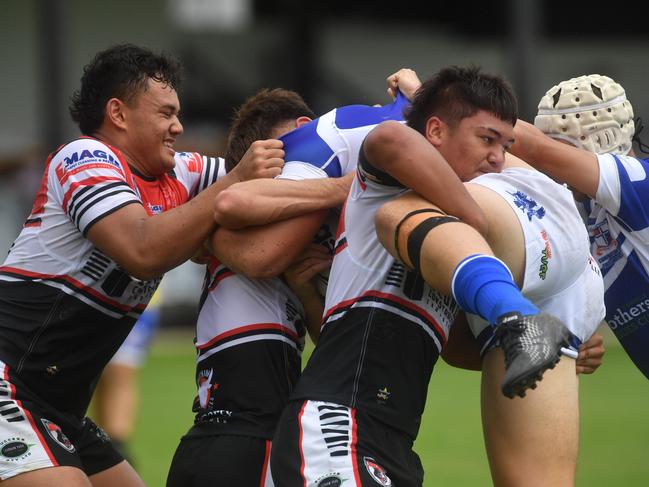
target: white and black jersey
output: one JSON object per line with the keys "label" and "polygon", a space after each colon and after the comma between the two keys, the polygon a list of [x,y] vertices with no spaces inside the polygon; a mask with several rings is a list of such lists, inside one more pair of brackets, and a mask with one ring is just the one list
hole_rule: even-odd
{"label": "white and black jersey", "polygon": [[[214,425],[209,430],[216,434],[240,434],[271,439],[281,412],[300,374],[302,350],[305,336],[304,311],[300,303],[281,278],[258,280],[236,274],[214,259],[208,269],[197,327],[196,349],[197,353],[196,381],[198,393],[194,403],[197,423],[210,422]],[[286,161],[279,178],[296,180],[314,178],[339,177],[356,170],[360,145],[370,130],[383,120],[403,120],[403,110],[408,102],[402,94],[392,103],[378,107],[355,105],[337,108],[282,136]],[[333,210],[314,238],[314,242],[323,245],[333,253],[339,211]],[[205,428],[193,428],[188,435]]]}
{"label": "white and black jersey", "polygon": [[215,425],[210,429],[215,433],[242,435],[271,439],[280,414],[299,376],[305,336],[304,311],[301,304],[281,279],[251,279],[232,272],[213,257],[207,270],[196,334],[196,382],[198,392],[194,402],[197,423],[210,422]]}
{"label": "white and black jersey", "polygon": [[291,398],[325,401],[358,409],[404,432],[412,438],[416,437],[427,394],[428,382],[435,363],[457,313],[457,307],[452,298],[443,296],[430,288],[417,273],[408,271],[383,248],[375,235],[374,216],[380,206],[406,190],[393,179],[370,166],[361,154],[357,176],[352,186],[342,213],[336,239],[335,256],[330,275],[325,307],[325,314],[319,342]]}
{"label": "white and black jersey", "polygon": [[82,138],[62,146],[48,158],[40,187],[31,212],[0,270],[0,360],[7,365],[10,376],[15,376],[33,392],[57,409],[81,416],[85,411],[97,378],[103,367],[115,352],[145,307],[159,283],[161,278],[144,281],[133,278],[85,237],[92,225],[104,217],[127,205],[140,204],[150,216],[179,206],[216,180],[219,172],[223,173],[223,161],[193,153],[176,153],[174,170],[157,178],[148,178],[130,169],[120,151],[96,139]]}

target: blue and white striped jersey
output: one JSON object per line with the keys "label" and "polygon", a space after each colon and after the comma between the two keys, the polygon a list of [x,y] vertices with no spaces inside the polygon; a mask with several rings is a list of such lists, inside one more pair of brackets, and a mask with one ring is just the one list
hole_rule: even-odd
{"label": "blue and white striped jersey", "polygon": [[404,121],[403,111],[410,103],[404,95],[400,93],[392,103],[382,106],[352,105],[335,109],[284,135],[279,139],[284,142],[285,158],[286,163],[279,177],[287,179],[302,179],[330,177],[340,177],[356,170],[360,147],[368,132],[378,124],[387,120]]}
{"label": "blue and white striped jersey", "polygon": [[610,327],[638,368],[649,379],[649,165],[649,161],[627,156],[606,154],[598,156],[600,170],[599,185],[595,199],[585,203],[584,208],[588,215],[587,222],[591,243],[591,252],[598,262],[603,274],[605,289],[606,318]]}

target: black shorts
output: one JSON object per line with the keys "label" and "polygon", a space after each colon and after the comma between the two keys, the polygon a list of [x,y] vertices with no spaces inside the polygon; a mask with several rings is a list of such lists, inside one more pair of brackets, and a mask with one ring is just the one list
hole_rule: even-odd
{"label": "black shorts", "polygon": [[187,435],[182,438],[173,458],[166,483],[167,487],[202,487],[212,485],[247,487],[273,487],[269,470],[270,440],[246,436],[215,434],[210,423],[199,423],[190,429]]}
{"label": "black shorts", "polygon": [[58,466],[73,466],[82,470],[89,476],[105,470],[123,461],[123,457],[116,451],[107,435],[88,418],[79,419],[68,413],[62,413],[45,404],[20,383],[19,379],[10,376],[7,366],[0,361],[0,479],[4,480],[19,474],[42,468]]}
{"label": "black shorts", "polygon": [[412,439],[400,431],[383,424],[353,408],[320,401],[292,401],[285,409],[273,440],[271,455],[271,468],[274,482],[277,487],[311,486],[320,487],[375,487],[379,486],[420,487],[423,483],[423,470],[418,456],[412,449]]}

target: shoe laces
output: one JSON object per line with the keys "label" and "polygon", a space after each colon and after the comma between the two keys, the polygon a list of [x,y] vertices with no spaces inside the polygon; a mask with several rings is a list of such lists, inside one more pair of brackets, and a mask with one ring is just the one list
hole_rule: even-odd
{"label": "shoe laces", "polygon": [[496,330],[496,336],[499,340],[504,353],[506,367],[507,365],[508,367],[512,360],[517,356],[519,352],[523,350],[523,345],[519,337],[524,333],[526,326],[521,319],[502,322]]}

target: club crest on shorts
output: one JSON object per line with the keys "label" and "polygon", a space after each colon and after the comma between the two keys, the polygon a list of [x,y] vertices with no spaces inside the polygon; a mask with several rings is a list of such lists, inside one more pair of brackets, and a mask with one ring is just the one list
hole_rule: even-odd
{"label": "club crest on shorts", "polygon": [[41,421],[51,438],[53,439],[61,446],[70,453],[75,452],[75,448],[74,446],[63,432],[59,426],[44,418],[41,418]]}
{"label": "club crest on shorts", "polygon": [[369,457],[364,457],[363,460],[366,468],[369,474],[376,482],[382,486],[388,487],[392,487],[392,482],[383,468],[379,465],[376,462],[373,458]]}

